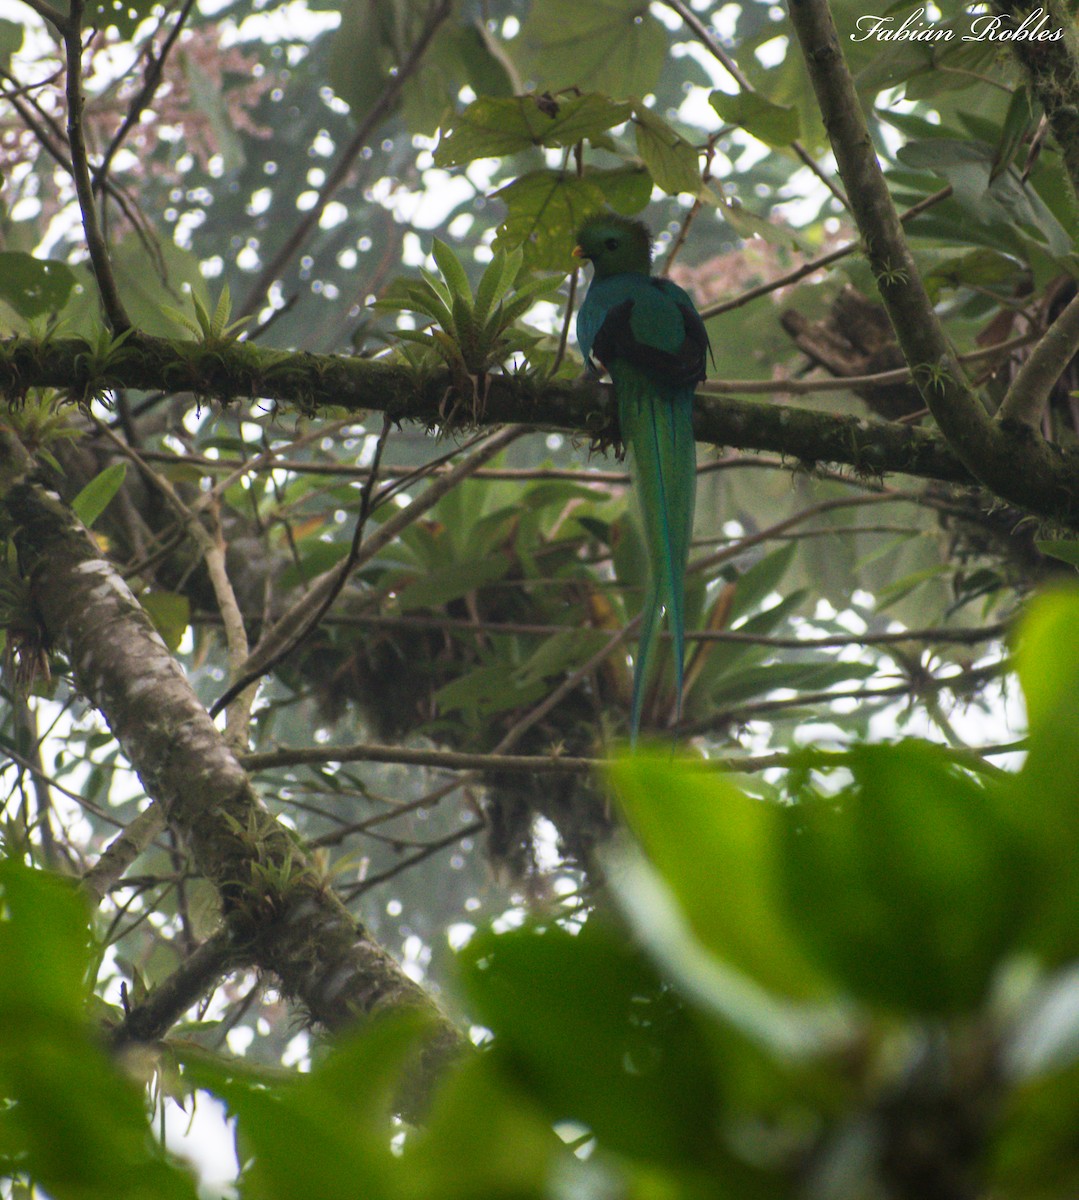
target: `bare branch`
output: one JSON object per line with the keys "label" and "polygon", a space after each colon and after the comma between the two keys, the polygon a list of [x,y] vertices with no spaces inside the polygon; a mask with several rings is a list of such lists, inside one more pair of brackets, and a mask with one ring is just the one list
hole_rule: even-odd
{"label": "bare branch", "polygon": [[83,0],[71,0],[71,15],[63,30],[67,65],[67,130],[73,178],[80,208],[88,252],[101,297],[106,318],[115,333],[129,329],[131,324],[119,295],[112,269],[107,245],[100,225],[89,166],[85,136],[82,61],[82,22]]}
{"label": "bare branch", "polygon": [[430,15],[426,26],[405,60],[390,79],[379,98],[364,117],[352,139],[339,157],[319,191],[315,201],[277,253],[260,273],[237,312],[237,318],[253,315],[261,305],[269,289],[286,265],[303,246],[316,228],[327,205],[347,178],[355,161],[377,127],[394,108],[406,83],[419,67],[434,35],[452,11],[452,0],[440,0]]}
{"label": "bare branch", "polygon": [[153,55],[151,42],[149,65],[145,73],[143,84],[129,105],[127,113],[93,174],[94,189],[100,189],[106,180],[114,157],[131,131],[138,123],[143,113],[151,103],[162,81],[165,62],[174,46],[185,23],[195,4],[195,0],[186,0],[158,55]]}
{"label": "bare branch", "polygon": [[124,874],[134,861],[141,855],[165,827],[165,818],[160,805],[152,803],[132,820],[110,844],[100,856],[96,864],[82,876],[81,889],[95,906],[100,904],[105,895]]}
{"label": "bare branch", "polygon": [[[789,286],[861,249],[860,242],[851,242],[805,263],[800,267],[772,280],[749,289],[727,301],[719,302],[701,309],[702,315],[706,320],[738,308],[765,295]],[[904,224],[952,195],[953,188],[949,185],[920,201],[900,215],[899,220]]]}

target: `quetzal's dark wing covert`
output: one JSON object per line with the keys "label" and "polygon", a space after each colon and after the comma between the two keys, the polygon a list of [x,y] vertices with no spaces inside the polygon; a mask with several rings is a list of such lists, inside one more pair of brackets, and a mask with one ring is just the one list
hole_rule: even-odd
{"label": "quetzal's dark wing covert", "polygon": [[678,386],[691,386],[706,379],[706,356],[710,351],[709,339],[703,321],[686,296],[685,301],[669,293],[682,291],[663,279],[651,279],[649,284],[663,292],[666,300],[677,308],[682,321],[683,335],[681,342],[671,349],[663,348],[640,340],[634,333],[631,321],[636,301],[628,298],[610,308],[596,334],[592,348],[592,356],[606,365],[616,359],[626,361],[661,382]]}

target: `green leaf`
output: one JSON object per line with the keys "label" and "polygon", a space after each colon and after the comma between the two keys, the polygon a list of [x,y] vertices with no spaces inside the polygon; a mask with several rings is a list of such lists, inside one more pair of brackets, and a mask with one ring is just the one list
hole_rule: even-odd
{"label": "green leaf", "polygon": [[1063,777],[1074,771],[1079,778],[1079,738],[1075,737],[1074,713],[1079,710],[1079,640],[1074,636],[1079,624],[1079,592],[1073,589],[1059,589],[1038,596],[1029,606],[1017,633],[1014,661],[1025,699],[1030,730],[1030,749],[1025,770],[1053,768]]}
{"label": "green leaf", "polygon": [[48,873],[27,869],[13,860],[0,860],[0,960],[4,968],[0,973],[0,1010],[15,1008],[37,1009],[65,1020],[81,1018],[85,996],[83,977],[89,963],[90,942],[85,906],[71,885]]}
{"label": "green leaf", "polygon": [[[84,27],[93,27],[103,29],[110,27],[116,28],[122,39],[128,40],[133,36],[140,22],[151,14],[156,4],[156,0],[91,0],[86,5],[83,17]],[[55,7],[66,15],[70,13],[70,0],[56,0]]]}
{"label": "green leaf", "polygon": [[427,1121],[423,1138],[405,1147],[404,1161],[410,1182],[408,1197],[437,1197],[441,1200],[474,1200],[478,1197],[512,1197],[516,1200],[544,1200],[551,1195],[548,1179],[555,1173],[563,1185],[581,1166],[551,1133],[550,1121],[529,1091],[501,1073],[489,1054],[469,1056],[440,1088]]}
{"label": "green leaf", "polygon": [[651,198],[653,183],[650,173],[643,166],[630,165],[622,167],[601,170],[587,169],[584,177],[601,189],[609,207],[624,215],[633,215],[645,208]]}
{"label": "green leaf", "polygon": [[758,93],[742,92],[732,95],[714,90],[709,97],[711,106],[725,123],[738,126],[767,145],[773,147],[785,147],[799,138],[801,130],[798,112],[794,107],[776,104]]}
{"label": "green leaf", "polygon": [[546,681],[541,679],[522,687],[504,662],[497,665],[479,667],[445,685],[435,693],[440,715],[459,710],[473,722],[493,714],[536,702],[548,691]]}
{"label": "green leaf", "polygon": [[460,261],[449,246],[436,236],[433,240],[432,254],[454,301],[459,297],[465,300],[471,309],[473,296],[467,274]]}
{"label": "green leaf", "polygon": [[520,50],[516,52],[523,71],[537,79],[540,87],[555,92],[565,88],[586,87],[614,96],[643,95],[655,91],[667,49],[668,33],[644,5],[618,0],[545,0],[531,5],[520,36]]}
{"label": "green leaf", "polygon": [[739,576],[728,620],[732,626],[763,602],[779,585],[797,553],[797,544],[791,543],[766,555]]}
{"label": "green leaf", "polygon": [[22,49],[26,28],[23,24],[0,18],[0,63],[5,69],[9,69],[11,57]]}
{"label": "green leaf", "polygon": [[988,248],[980,248],[955,257],[949,257],[937,263],[925,276],[926,285],[933,299],[937,299],[944,288],[958,288],[965,285],[973,285],[983,288],[1011,288],[1018,281],[1023,269],[1021,264],[1015,259]]}
{"label": "green leaf", "polygon": [[51,260],[43,260],[19,251],[0,252],[0,300],[4,301],[21,316],[28,319],[58,312],[66,303],[76,283],[75,275],[66,264]]}
{"label": "green leaf", "polygon": [[480,97],[459,115],[452,117],[449,127],[444,127],[434,157],[436,165],[445,167],[463,164],[482,157],[499,157],[520,152],[536,146],[568,147],[591,136],[595,136],[629,119],[632,110],[628,104],[614,101],[595,91],[580,96],[560,100],[532,94],[508,98]]}
{"label": "green leaf", "polygon": [[637,147],[656,185],[669,194],[689,193],[696,195],[701,189],[698,151],[660,117],[637,100],[634,105]]}
{"label": "green leaf", "polygon": [[505,1074],[524,1085],[545,1107],[551,1120],[578,1120],[594,1132],[601,1144],[626,1156],[676,1168],[716,1169],[725,1157],[718,1119],[720,1103],[709,1047],[683,1005],[666,989],[645,960],[596,919],[575,936],[556,928],[476,935],[461,955],[466,989],[481,1018],[495,1033],[494,1053]]}
{"label": "green leaf", "polygon": [[1012,165],[1021,146],[1037,120],[1037,111],[1025,86],[1020,86],[1013,92],[1002,130],[991,174],[991,181]]}
{"label": "green leaf", "polygon": [[190,620],[190,602],[187,596],[165,591],[152,591],[142,594],[139,599],[169,651],[174,653],[179,647]]}
{"label": "green leaf", "polygon": [[519,249],[508,254],[503,250],[497,251],[485,269],[477,288],[474,309],[475,319],[478,325],[483,326],[492,310],[510,289],[523,263],[523,254]]}
{"label": "green leaf", "polygon": [[56,1196],[110,1196],[122,1200],[196,1200],[195,1184],[188,1173],[173,1166],[149,1131],[142,1087],[120,1073],[101,1045],[101,1030],[87,1018],[85,980],[92,963],[86,907],[70,882],[9,860],[0,861],[0,1026],[5,1031],[0,1046],[0,1155],[8,1159],[16,1152],[19,1172],[28,1174],[46,1193]]}
{"label": "green leaf", "polygon": [[237,126],[228,93],[223,90],[218,81],[204,68],[196,55],[181,51],[179,60],[186,78],[192,111],[202,116],[208,125],[213,142],[220,154],[224,175],[231,175],[240,171],[246,162],[243,139]]}
{"label": "green leaf", "polygon": [[1035,542],[1037,549],[1043,553],[1079,569],[1079,541],[1054,539],[1042,539]]}
{"label": "green leaf", "polygon": [[240,1140],[253,1158],[245,1173],[245,1193],[268,1197],[318,1196],[322,1200],[354,1200],[358,1196],[399,1196],[393,1181],[399,1167],[389,1148],[390,1116],[406,1064],[416,1055],[421,1037],[430,1033],[430,1021],[412,1008],[381,1016],[372,1026],[337,1043],[334,1052],[307,1075],[290,1085],[271,1088],[200,1056],[182,1056],[186,1075],[224,1100],[237,1122]]}
{"label": "green leaf", "polygon": [[183,322],[166,314],[165,307],[170,306],[181,312],[189,310],[197,299],[205,310],[207,302],[207,288],[196,256],[167,239],[159,241],[148,247],[138,236],[129,235],[112,248],[113,271],[122,300],[132,321],[145,332],[159,336],[176,337],[180,331],[188,332]]}
{"label": "green leaf", "polygon": [[414,132],[432,135],[453,110],[462,86],[469,86],[476,95],[487,97],[508,97],[521,90],[515,83],[515,71],[502,45],[479,20],[467,23],[450,20],[442,24],[424,55],[422,67],[407,80],[403,95],[403,119],[407,128]]}
{"label": "green leaf", "polygon": [[641,945],[686,999],[760,1045],[783,1061],[808,1058],[851,1036],[849,1016],[834,1004],[812,1005],[790,1001],[772,994],[751,978],[711,955],[692,933],[670,889],[639,853],[627,852],[612,857],[608,883]]}
{"label": "green leaf", "polygon": [[908,167],[931,170],[949,181],[953,187],[956,201],[965,213],[986,226],[997,222],[1011,226],[1017,224],[1056,256],[1063,258],[1074,251],[1074,239],[1047,206],[1029,182],[1024,182],[1014,165],[994,176],[996,149],[987,143],[949,138],[931,138],[902,146],[897,157]]}
{"label": "green leaf", "polygon": [[786,819],[778,806],[745,796],[724,777],[685,760],[672,760],[667,750],[621,758],[610,770],[610,779],[633,832],[677,899],[692,930],[707,950],[778,994],[802,1000],[824,994],[824,978],[809,961],[792,930],[781,904],[781,857],[780,824]]}
{"label": "green leaf", "polygon": [[1033,896],[1028,857],[1004,820],[989,789],[956,767],[942,747],[911,741],[892,746],[857,746],[846,758],[855,782],[836,797],[795,807],[783,823],[784,866],[782,872],[790,917],[822,966],[863,1002],[897,1012],[948,1014],[973,1011],[983,1003],[1000,962],[1020,944]]}
{"label": "green leaf", "polygon": [[[353,120],[359,122],[371,110],[385,90],[389,66],[397,57],[396,30],[399,5],[385,0],[353,0],[335,5],[341,15],[340,24],[332,36],[329,58],[328,81],[337,96],[349,105]],[[357,70],[357,62],[364,62],[365,69]]]}
{"label": "green leaf", "polygon": [[728,203],[723,203],[720,209],[724,219],[741,238],[748,240],[757,237],[773,245],[807,252],[807,245],[793,230],[776,224],[748,210],[736,200]]}
{"label": "green leaf", "polygon": [[426,571],[420,578],[399,590],[398,605],[403,613],[425,608],[441,608],[452,601],[503,578],[511,565],[509,558],[499,553],[472,561],[454,561],[444,568]]}
{"label": "green leaf", "polygon": [[496,249],[522,249],[526,265],[536,268],[566,270],[577,264],[571,253],[577,231],[584,220],[604,206],[604,194],[596,184],[563,172],[543,170],[525,174],[494,194],[507,206],[507,216],[499,229],[495,244]]}
{"label": "green leaf", "polygon": [[71,506],[75,514],[88,529],[92,526],[119,490],[125,480],[127,467],[126,461],[109,465],[86,485],[73,500]]}

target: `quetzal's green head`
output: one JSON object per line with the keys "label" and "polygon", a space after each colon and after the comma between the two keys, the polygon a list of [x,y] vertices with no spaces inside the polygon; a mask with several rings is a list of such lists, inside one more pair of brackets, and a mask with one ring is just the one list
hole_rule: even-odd
{"label": "quetzal's green head", "polygon": [[643,223],[613,214],[599,214],[588,219],[579,231],[573,253],[577,257],[591,261],[597,278],[626,273],[650,273],[652,240],[649,230]]}

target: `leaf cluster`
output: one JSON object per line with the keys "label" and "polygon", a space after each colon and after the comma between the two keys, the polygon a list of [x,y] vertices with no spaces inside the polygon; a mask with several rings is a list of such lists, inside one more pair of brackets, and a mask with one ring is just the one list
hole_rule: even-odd
{"label": "leaf cluster", "polygon": [[435,238],[432,252],[441,277],[422,269],[422,282],[400,280],[374,306],[385,310],[409,312],[433,321],[433,327],[423,331],[398,330],[395,336],[433,351],[461,384],[507,364],[514,355],[533,356],[541,336],[516,326],[519,319],[539,300],[553,293],[562,283],[561,275],[523,280],[523,253],[498,249],[484,271],[474,295],[464,266],[447,244]]}
{"label": "leaf cluster", "polygon": [[[1015,650],[1031,721],[1028,761],[1012,774],[921,741],[856,746],[838,755],[804,751],[786,780],[794,803],[747,796],[703,762],[648,752],[619,761],[610,778],[638,844],[608,863],[624,927],[598,920],[477,934],[459,957],[460,1002],[491,1041],[448,1074],[430,1103],[423,1130],[402,1129],[390,1117],[430,1027],[414,1013],[399,1013],[334,1046],[309,1074],[289,1080],[179,1038],[160,1050],[155,1064],[176,1102],[191,1104],[199,1090],[218,1096],[235,1122],[242,1197],[353,1196],[359,1188],[378,1197],[548,1197],[556,1181],[580,1197],[657,1194],[677,1200],[722,1196],[767,1200],[903,1191],[907,1160],[894,1154],[935,1110],[967,1135],[921,1142],[920,1183],[959,1178],[970,1195],[1062,1196],[1079,1184],[1073,1129],[1079,1110],[1079,1075],[1073,1009],[1060,1001],[1079,948],[1074,919],[1079,879],[1074,853],[1079,753],[1073,718],[1079,686],[1079,652],[1064,634],[1079,620],[1079,593],[1042,597],[1019,632]],[[67,886],[9,860],[0,869],[0,1010],[8,1034],[0,1051],[0,1165],[12,1177],[40,1182],[57,1198],[194,1194],[191,1178],[143,1134],[137,1085],[104,1058],[85,1008],[92,949],[79,903]],[[868,1147],[851,1141],[849,1129],[866,1123],[873,1133]]]}

